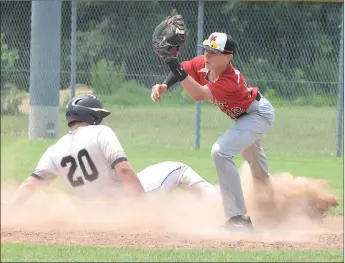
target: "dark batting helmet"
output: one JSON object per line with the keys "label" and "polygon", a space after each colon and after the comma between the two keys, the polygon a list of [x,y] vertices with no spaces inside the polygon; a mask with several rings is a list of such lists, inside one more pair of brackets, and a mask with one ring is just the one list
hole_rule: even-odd
{"label": "dark batting helmet", "polygon": [[69,101],[66,107],[66,114],[65,114],[69,127],[72,122],[85,122],[91,125],[97,125],[101,122],[104,117],[108,116],[111,112],[104,109],[103,108],[100,101],[96,96],[88,94],[85,94],[77,96]]}

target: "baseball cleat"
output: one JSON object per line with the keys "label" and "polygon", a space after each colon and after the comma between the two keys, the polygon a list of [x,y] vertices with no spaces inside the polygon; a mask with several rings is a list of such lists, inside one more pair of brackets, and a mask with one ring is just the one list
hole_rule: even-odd
{"label": "baseball cleat", "polygon": [[238,215],[240,216],[235,216],[230,218],[225,222],[224,227],[227,231],[233,232],[252,233],[254,232],[254,230],[251,219],[248,215]]}

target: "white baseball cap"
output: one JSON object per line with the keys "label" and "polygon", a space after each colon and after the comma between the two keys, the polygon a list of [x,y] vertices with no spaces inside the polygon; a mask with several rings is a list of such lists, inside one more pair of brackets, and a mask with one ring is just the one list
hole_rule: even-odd
{"label": "white baseball cap", "polygon": [[234,54],[236,49],[236,43],[234,39],[226,33],[214,32],[210,34],[209,38],[203,41],[202,47],[207,50],[219,53],[230,54]]}

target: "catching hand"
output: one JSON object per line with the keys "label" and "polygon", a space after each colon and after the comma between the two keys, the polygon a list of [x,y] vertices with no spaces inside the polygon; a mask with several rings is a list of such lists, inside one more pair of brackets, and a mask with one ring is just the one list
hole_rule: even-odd
{"label": "catching hand", "polygon": [[167,89],[168,88],[166,84],[157,84],[152,87],[151,95],[151,99],[155,102],[160,101],[162,100],[162,96],[163,94]]}

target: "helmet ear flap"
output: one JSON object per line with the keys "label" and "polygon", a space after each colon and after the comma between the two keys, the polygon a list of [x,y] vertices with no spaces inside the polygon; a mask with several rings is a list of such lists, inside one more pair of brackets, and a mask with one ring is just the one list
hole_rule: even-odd
{"label": "helmet ear flap", "polygon": [[94,119],[94,125],[96,125],[100,124],[103,118],[102,117],[100,113],[101,112],[94,112],[96,113],[92,116]]}

